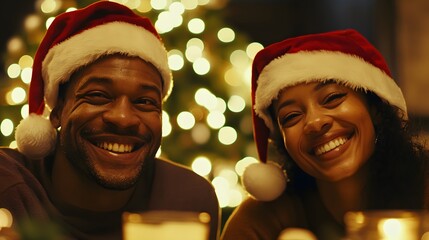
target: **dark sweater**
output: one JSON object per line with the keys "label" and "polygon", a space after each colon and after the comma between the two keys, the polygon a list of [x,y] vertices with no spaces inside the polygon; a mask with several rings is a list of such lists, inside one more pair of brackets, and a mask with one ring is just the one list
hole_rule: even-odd
{"label": "dark sweater", "polygon": [[0,148],[0,208],[5,208],[12,212],[15,226],[28,218],[37,222],[44,220],[51,222],[54,226],[59,228],[65,235],[74,239],[122,239],[122,213],[126,211],[131,212],[140,212],[152,210],[167,210],[201,212],[208,212],[212,219],[211,223],[210,240],[217,239],[219,228],[219,208],[216,195],[212,186],[207,180],[196,174],[189,169],[166,160],[157,159],[151,164],[146,164],[141,178],[137,183],[136,189],[128,203],[121,210],[106,212],[97,212],[79,208],[60,201],[53,195],[50,179],[50,173],[51,159],[31,160],[14,150],[6,148]]}

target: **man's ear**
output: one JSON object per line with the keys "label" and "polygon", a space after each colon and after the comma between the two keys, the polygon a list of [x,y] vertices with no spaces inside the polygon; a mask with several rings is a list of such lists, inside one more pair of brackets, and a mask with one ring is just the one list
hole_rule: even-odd
{"label": "man's ear", "polygon": [[61,126],[61,120],[62,110],[64,105],[64,101],[63,98],[60,97],[57,102],[57,104],[52,110],[50,114],[50,120],[53,127],[57,129],[58,128]]}

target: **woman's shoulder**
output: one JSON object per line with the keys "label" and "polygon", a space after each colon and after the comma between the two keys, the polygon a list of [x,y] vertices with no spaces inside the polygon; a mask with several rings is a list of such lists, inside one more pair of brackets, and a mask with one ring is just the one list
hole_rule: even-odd
{"label": "woman's shoulder", "polygon": [[287,227],[302,226],[307,225],[305,224],[304,211],[299,196],[285,193],[277,199],[269,202],[259,201],[249,197],[236,208],[226,223],[221,240],[238,239],[276,239],[282,230],[283,230]]}

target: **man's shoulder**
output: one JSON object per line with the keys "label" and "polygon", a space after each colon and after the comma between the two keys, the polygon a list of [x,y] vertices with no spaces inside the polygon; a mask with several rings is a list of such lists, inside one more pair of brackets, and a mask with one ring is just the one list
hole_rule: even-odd
{"label": "man's shoulder", "polygon": [[26,168],[25,163],[25,157],[20,153],[16,150],[9,148],[0,147],[0,191],[3,191],[8,188],[12,186],[23,182],[27,175],[31,175],[31,172]]}
{"label": "man's shoulder", "polygon": [[180,179],[180,181],[194,181],[208,183],[208,181],[204,178],[193,171],[188,167],[170,160],[164,159],[156,159],[156,166],[155,171],[156,175],[163,175],[163,176],[167,175],[172,177],[174,177],[170,179],[177,181],[177,179]]}
{"label": "man's shoulder", "polygon": [[169,190],[173,188],[176,189],[172,192],[180,190],[186,192],[190,192],[199,191],[208,193],[209,192],[214,192],[213,185],[205,178],[199,175],[190,169],[190,168],[172,161],[164,159],[157,159],[155,166],[154,185],[165,189],[168,185]]}
{"label": "man's shoulder", "polygon": [[0,147],[0,170],[2,174],[0,175],[2,175],[14,172],[19,171],[19,169],[24,168],[25,162],[25,158],[21,153],[14,149],[2,147]]}

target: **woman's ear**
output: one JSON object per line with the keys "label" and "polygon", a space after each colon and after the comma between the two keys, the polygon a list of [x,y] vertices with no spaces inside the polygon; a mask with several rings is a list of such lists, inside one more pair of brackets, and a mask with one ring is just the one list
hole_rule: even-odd
{"label": "woman's ear", "polygon": [[370,109],[369,109],[372,120],[374,125],[379,125],[381,123],[381,119],[382,117],[380,111],[378,109],[378,105],[374,104],[372,104],[371,106],[370,104]]}

